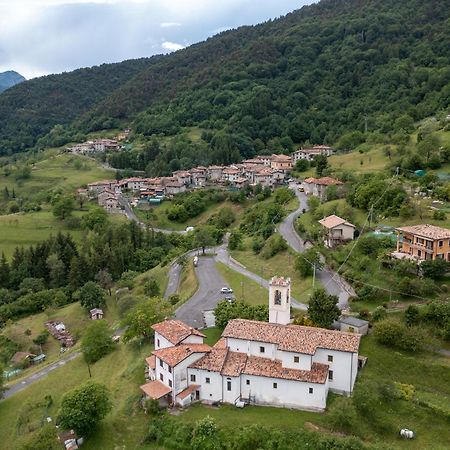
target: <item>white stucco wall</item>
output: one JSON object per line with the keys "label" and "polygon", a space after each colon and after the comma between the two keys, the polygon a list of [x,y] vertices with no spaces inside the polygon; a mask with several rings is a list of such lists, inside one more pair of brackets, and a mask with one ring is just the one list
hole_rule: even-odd
{"label": "white stucco wall", "polygon": [[[290,352],[278,351],[277,359],[281,360],[283,367],[301,370],[311,370],[312,359],[311,355]],[[299,357],[299,362],[295,362],[295,357]]]}
{"label": "white stucco wall", "polygon": [[[254,395],[255,404],[296,408],[301,409],[322,410],[326,408],[326,402],[328,390],[328,383],[322,384],[307,383],[289,380],[285,380],[267,377],[262,377],[242,375],[242,398],[247,398]],[[277,383],[277,388],[273,388],[273,383]],[[313,393],[309,393],[309,388],[313,388]],[[251,384],[246,384],[248,379]]]}
{"label": "white stucco wall", "polygon": [[[357,354],[332,350],[322,349],[318,348],[313,358],[313,362],[316,362],[329,365],[329,370],[333,372],[333,380],[329,380],[329,389],[338,393],[350,394],[352,392],[357,370]],[[328,361],[328,355],[333,356],[333,361]],[[356,354],[356,363],[354,362]]]}
{"label": "white stucco wall", "polygon": [[[223,402],[233,404],[240,399],[241,395],[241,377],[226,377],[222,376],[223,388]],[[230,383],[230,390],[228,390],[228,383]]]}
{"label": "white stucco wall", "polygon": [[[200,391],[200,400],[206,402],[217,402],[222,401],[222,377],[219,373],[203,370],[188,368],[188,379],[190,380],[191,374],[195,375],[197,381],[193,382],[189,381],[189,384],[197,384],[201,386]],[[210,378],[210,383],[206,383],[206,378]]]}
{"label": "white stucco wall", "polygon": [[[232,351],[244,353],[255,356],[263,357],[271,359],[275,359],[277,356],[277,348],[275,344],[272,344],[263,342],[244,340],[232,338],[227,338],[227,345],[230,349]],[[264,352],[260,352],[260,347],[264,347]]]}
{"label": "white stucco wall", "polygon": [[204,339],[203,337],[195,335],[190,335],[181,342],[181,344],[187,344],[191,343],[196,344],[202,344]]}
{"label": "white stucco wall", "polygon": [[173,347],[173,344],[161,335],[159,333],[155,332],[154,336],[154,340],[155,350],[157,350],[163,348]]}
{"label": "white stucco wall", "polygon": [[194,353],[185,359],[176,366],[175,365],[174,372],[175,377],[174,382],[173,388],[176,395],[177,394],[186,388],[189,384],[201,384],[196,382],[189,382],[190,378],[188,376],[188,366],[192,364],[199,359],[205,355],[205,353]]}

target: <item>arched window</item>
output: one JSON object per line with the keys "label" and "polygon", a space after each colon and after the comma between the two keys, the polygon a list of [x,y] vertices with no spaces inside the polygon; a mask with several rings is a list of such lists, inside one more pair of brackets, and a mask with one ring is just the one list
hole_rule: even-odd
{"label": "arched window", "polygon": [[281,305],[281,292],[279,290],[275,290],[274,304],[277,305]]}

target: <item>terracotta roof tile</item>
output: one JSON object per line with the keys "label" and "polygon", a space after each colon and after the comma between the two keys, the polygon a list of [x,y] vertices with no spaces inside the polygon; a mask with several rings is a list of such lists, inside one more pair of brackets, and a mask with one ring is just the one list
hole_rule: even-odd
{"label": "terracotta roof tile", "polygon": [[242,373],[248,375],[260,376],[314,383],[325,383],[328,375],[328,365],[324,364],[314,363],[312,365],[311,370],[302,370],[283,368],[281,361],[253,356],[249,356],[244,369]]}
{"label": "terracotta roof tile", "polygon": [[210,351],[211,347],[205,344],[183,344],[172,347],[170,347],[153,351],[153,355],[159,358],[165,362],[170,366],[174,367],[188,357],[195,353],[206,353]]}
{"label": "terracotta roof tile", "polygon": [[288,286],[290,282],[290,278],[287,278],[275,276],[271,278],[270,285],[279,286]]}
{"label": "terracotta roof tile", "polygon": [[227,348],[226,341],[226,339],[222,337],[216,342],[216,344],[212,347],[221,349],[220,348],[224,349]]}
{"label": "terracotta roof tile", "polygon": [[151,355],[151,356],[146,358],[146,362],[149,368],[153,369],[153,371],[156,367],[156,359],[155,355]]}
{"label": "terracotta roof tile", "polygon": [[400,227],[395,229],[404,232],[413,234],[418,236],[435,240],[440,239],[445,239],[450,238],[450,230],[445,228],[427,224],[420,224],[420,225]]}
{"label": "terracotta roof tile", "polygon": [[176,395],[176,396],[182,400],[185,398],[201,386],[197,385],[191,385]]}
{"label": "terracotta roof tile", "polygon": [[161,382],[157,380],[155,380],[140,386],[140,389],[149,397],[155,399],[159,399],[165,395],[166,395],[171,392],[171,388],[165,385]]}
{"label": "terracotta roof tile", "polygon": [[222,335],[224,337],[263,342],[277,344],[279,350],[313,355],[318,348],[350,352],[358,352],[361,336],[357,334],[319,328],[299,326],[297,325],[282,325],[263,322],[240,319],[234,319],[229,322]]}
{"label": "terracotta roof tile", "polygon": [[354,225],[348,222],[344,219],[336,215],[331,215],[323,219],[319,220],[319,223],[326,228],[331,229],[335,227],[340,225],[345,224],[352,227],[356,227]]}
{"label": "terracotta roof tile", "polygon": [[166,320],[166,321],[155,324],[152,327],[153,330],[161,335],[174,345],[178,344],[191,335],[194,335],[202,337],[206,337],[204,334],[194,328],[187,325],[181,321],[177,320]]}
{"label": "terracotta roof tile", "polygon": [[221,373],[224,376],[232,377],[236,377],[240,375],[244,369],[246,365],[247,360],[248,356],[244,353],[234,352],[228,351],[225,361],[222,368]]}
{"label": "terracotta roof tile", "polygon": [[190,365],[191,368],[214,371],[215,372],[220,372],[225,362],[226,357],[228,352],[227,348],[212,348],[211,351],[197,361]]}

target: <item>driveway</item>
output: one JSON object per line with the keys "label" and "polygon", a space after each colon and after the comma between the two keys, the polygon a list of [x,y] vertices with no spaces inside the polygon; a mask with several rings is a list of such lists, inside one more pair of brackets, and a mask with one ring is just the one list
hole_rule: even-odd
{"label": "driveway", "polygon": [[217,305],[224,297],[219,290],[227,284],[216,268],[215,259],[213,256],[199,256],[198,265],[195,270],[199,285],[197,292],[188,300],[175,311],[175,318],[181,320],[191,326],[196,328],[200,328],[204,327],[203,310],[209,310],[214,309]]}

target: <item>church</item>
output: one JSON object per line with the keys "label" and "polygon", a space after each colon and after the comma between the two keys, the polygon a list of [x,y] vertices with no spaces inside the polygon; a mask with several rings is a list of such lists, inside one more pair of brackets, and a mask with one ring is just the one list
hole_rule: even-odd
{"label": "church", "polygon": [[358,371],[358,354],[361,335],[352,333],[290,324],[290,278],[274,277],[270,280],[269,299],[269,322],[264,322],[240,319],[230,320],[223,332],[220,340],[212,347],[203,343],[206,335],[178,320],[168,320],[154,325],[155,339],[155,349],[150,357],[146,359],[148,382],[141,387],[145,398],[157,399],[161,405],[185,407],[196,401],[213,404],[226,403],[242,406],[246,404],[273,406],[319,411],[326,409],[328,391],[351,396]]}

